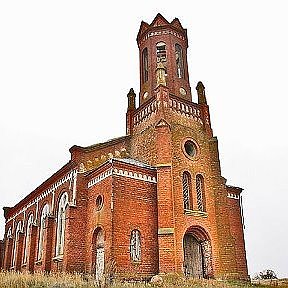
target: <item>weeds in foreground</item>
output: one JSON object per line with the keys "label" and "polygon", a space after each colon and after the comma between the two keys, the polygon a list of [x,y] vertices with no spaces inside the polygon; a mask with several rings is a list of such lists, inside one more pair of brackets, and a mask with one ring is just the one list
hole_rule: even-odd
{"label": "weeds in foreground", "polygon": [[[106,284],[98,285],[94,278],[90,275],[59,273],[48,274],[40,273],[31,274],[27,273],[7,272],[0,272],[0,288],[99,288],[97,287],[106,288],[158,288],[157,284],[138,282],[130,283],[132,282],[115,281],[111,284]],[[176,287],[187,288],[193,287],[198,288],[246,288],[253,287],[257,288],[264,287],[272,287],[270,286],[264,286],[253,284],[234,281],[199,280],[195,279],[187,279],[178,275],[169,275],[164,277],[164,283],[159,287],[172,288]]]}

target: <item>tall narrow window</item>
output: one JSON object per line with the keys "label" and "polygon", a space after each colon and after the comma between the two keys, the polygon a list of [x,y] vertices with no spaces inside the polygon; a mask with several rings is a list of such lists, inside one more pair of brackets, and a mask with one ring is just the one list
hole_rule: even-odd
{"label": "tall narrow window", "polygon": [[191,177],[190,173],[184,171],[182,179],[183,191],[183,195],[184,209],[191,209],[192,211],[191,194]]}
{"label": "tall narrow window", "polygon": [[130,256],[132,261],[140,261],[141,259],[141,238],[140,231],[138,230],[132,230],[131,234],[130,243]]}
{"label": "tall narrow window", "polygon": [[57,228],[56,247],[56,256],[58,256],[63,255],[64,251],[65,230],[66,224],[66,210],[68,202],[68,196],[66,192],[62,194],[59,200],[58,207],[57,224]]}
{"label": "tall narrow window", "polygon": [[202,176],[203,175],[198,174],[196,177],[196,184],[197,202],[198,210],[203,211],[203,213],[206,209],[205,204],[204,185],[204,180]]}
{"label": "tall narrow window", "polygon": [[19,236],[20,231],[21,233],[22,227],[22,223],[20,220],[17,224],[15,234],[14,244],[13,251],[13,257],[12,266],[15,266],[16,264],[17,251],[17,247]]}
{"label": "tall narrow window", "polygon": [[177,73],[177,77],[180,78],[184,78],[184,69],[183,56],[183,52],[182,47],[178,44],[176,44],[175,47],[176,64]]}
{"label": "tall narrow window", "polygon": [[47,204],[45,204],[42,210],[40,221],[39,242],[38,240],[38,255],[37,260],[41,260],[43,255],[44,245],[44,235],[45,223],[46,219],[49,214],[49,205]]}
{"label": "tall narrow window", "polygon": [[156,50],[157,58],[157,62],[162,62],[165,68],[166,66],[166,44],[164,42],[160,42],[156,44]]}
{"label": "tall narrow window", "polygon": [[24,254],[24,263],[28,262],[27,261],[29,248],[30,245],[31,233],[33,222],[33,214],[30,214],[28,218],[26,229],[25,247]]}
{"label": "tall narrow window", "polygon": [[145,48],[142,53],[142,59],[143,75],[143,82],[144,84],[147,80],[148,82],[148,50],[149,49]]}
{"label": "tall narrow window", "polygon": [[8,238],[12,238],[12,230],[10,226],[7,233],[7,238],[10,239]]}

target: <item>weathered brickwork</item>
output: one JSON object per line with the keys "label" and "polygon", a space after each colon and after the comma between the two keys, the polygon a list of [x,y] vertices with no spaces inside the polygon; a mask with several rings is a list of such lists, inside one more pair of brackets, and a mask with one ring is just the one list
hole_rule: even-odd
{"label": "weathered brickwork", "polygon": [[226,180],[221,174],[217,137],[213,136],[204,85],[200,82],[196,86],[198,101],[193,103],[189,80],[187,60],[188,35],[177,18],[169,22],[159,13],[151,24],[142,22],[137,38],[140,58],[140,106],[135,108],[136,96],[132,88],[128,93],[127,124],[127,135],[102,143],[86,147],[74,146],[70,148],[71,161],[13,207],[4,209],[6,223],[4,241],[0,243],[0,267],[7,270],[26,271],[74,271],[94,274],[99,281],[104,277],[139,278],[144,279],[160,273],[176,272],[191,277],[248,279],[242,217],[241,188],[226,185]]}
{"label": "weathered brickwork", "polygon": [[3,267],[4,255],[4,243],[1,239],[0,241],[0,267]]}

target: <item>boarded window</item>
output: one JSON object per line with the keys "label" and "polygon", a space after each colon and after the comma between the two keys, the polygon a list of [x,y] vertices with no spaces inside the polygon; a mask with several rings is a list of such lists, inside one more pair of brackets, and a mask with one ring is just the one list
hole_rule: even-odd
{"label": "boarded window", "polygon": [[203,175],[198,174],[196,177],[196,184],[197,202],[198,210],[203,211],[207,210],[206,209],[205,204],[204,185],[204,180],[202,176]]}
{"label": "boarded window", "polygon": [[176,66],[177,71],[177,77],[180,78],[184,78],[184,69],[183,54],[182,47],[178,44],[176,44],[175,47]]}
{"label": "boarded window", "polygon": [[130,245],[130,256],[132,261],[140,261],[141,259],[141,236],[139,231],[138,230],[134,230],[131,232]]}
{"label": "boarded window", "polygon": [[191,209],[192,211],[191,191],[191,177],[190,173],[186,172],[184,172],[183,175],[182,183],[183,187],[183,199],[184,209]]}
{"label": "boarded window", "polygon": [[143,75],[143,82],[144,84],[147,80],[148,82],[148,50],[149,49],[145,48],[142,53],[142,59]]}

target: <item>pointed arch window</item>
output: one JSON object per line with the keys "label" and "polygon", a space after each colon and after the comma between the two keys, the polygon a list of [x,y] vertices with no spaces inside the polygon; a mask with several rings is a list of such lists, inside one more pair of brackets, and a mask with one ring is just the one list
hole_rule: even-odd
{"label": "pointed arch window", "polygon": [[37,260],[41,260],[43,256],[44,246],[44,229],[46,228],[45,225],[47,216],[48,218],[49,212],[49,205],[47,204],[45,204],[42,210],[40,220],[39,240],[38,243],[38,255]]}
{"label": "pointed arch window", "polygon": [[64,251],[65,230],[66,226],[66,211],[68,204],[68,195],[66,192],[62,194],[59,200],[58,206],[57,223],[57,227],[56,246],[56,256],[58,256],[63,255]]}
{"label": "pointed arch window", "polygon": [[149,49],[145,48],[142,53],[142,61],[143,73],[142,71],[143,75],[142,76],[143,82],[144,84],[147,80],[148,82],[148,50]]}
{"label": "pointed arch window", "polygon": [[15,232],[15,236],[14,243],[13,252],[12,267],[16,265],[17,248],[17,246],[19,238],[19,234],[22,230],[22,221],[19,221],[17,224]]}
{"label": "pointed arch window", "polygon": [[130,254],[131,260],[136,262],[137,261],[141,261],[141,235],[139,230],[132,230],[131,234],[130,243]]}
{"label": "pointed arch window", "polygon": [[202,175],[198,174],[197,176],[196,174],[196,186],[197,202],[198,210],[201,211],[205,212],[206,210],[205,198],[204,189],[204,179]]}
{"label": "pointed arch window", "polygon": [[178,44],[176,44],[175,47],[176,66],[177,77],[180,78],[184,78],[184,69],[183,52],[182,47]]}
{"label": "pointed arch window", "polygon": [[30,244],[31,236],[31,232],[34,218],[33,220],[33,214],[30,214],[27,221],[26,232],[25,244],[24,257],[24,263],[26,263],[27,262],[28,252]]}
{"label": "pointed arch window", "polygon": [[12,230],[10,226],[7,232],[7,239],[11,239],[12,237]]}
{"label": "pointed arch window", "polygon": [[191,191],[191,176],[189,172],[185,171],[183,174],[182,178],[183,192],[183,199],[184,209],[192,210],[192,206]]}

